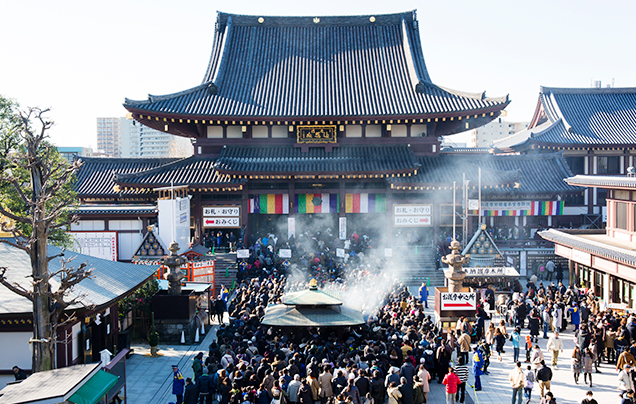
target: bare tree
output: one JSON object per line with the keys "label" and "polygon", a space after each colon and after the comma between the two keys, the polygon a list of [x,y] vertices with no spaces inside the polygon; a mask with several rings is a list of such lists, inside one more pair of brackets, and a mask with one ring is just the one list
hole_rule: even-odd
{"label": "bare tree", "polygon": [[[92,275],[85,263],[73,268],[68,259],[63,259],[61,269],[53,273],[49,273],[49,262],[63,254],[48,256],[47,246],[52,233],[62,230],[77,219],[68,213],[68,208],[76,201],[71,190],[71,184],[74,174],[81,166],[81,159],[71,164],[65,164],[54,147],[47,142],[47,133],[53,123],[46,118],[47,110],[32,108],[18,114],[17,134],[20,144],[6,158],[5,170],[0,174],[0,180],[4,193],[0,207],[0,213],[14,222],[2,224],[3,230],[12,232],[14,236],[12,240],[4,239],[0,241],[26,252],[30,258],[32,270],[29,287],[8,280],[6,275],[11,267],[0,267],[0,283],[13,292],[30,300],[33,305],[33,360],[32,368],[34,372],[52,369],[54,364],[54,348],[56,341],[56,328],[70,319],[65,312],[69,307],[81,304],[82,296],[73,295],[73,287]],[[6,201],[12,201],[23,209],[11,209]]]}

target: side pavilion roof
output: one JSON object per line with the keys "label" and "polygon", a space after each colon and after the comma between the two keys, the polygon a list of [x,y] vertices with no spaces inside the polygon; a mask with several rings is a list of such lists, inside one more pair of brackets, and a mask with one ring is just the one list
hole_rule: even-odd
{"label": "side pavilion roof", "polygon": [[496,155],[489,154],[477,155],[468,153],[464,154],[456,152],[448,153],[443,152],[437,157],[418,157],[417,159],[421,166],[416,175],[409,177],[392,177],[387,180],[396,186],[412,186],[419,187],[428,185],[452,185],[454,180],[460,188],[464,173],[471,187],[476,187],[478,183],[478,168],[482,168],[482,185],[485,189],[486,194],[502,195],[547,194],[560,194],[582,192],[581,188],[565,182],[564,179],[572,176],[572,172],[567,164],[562,152],[552,153],[544,153]]}
{"label": "side pavilion roof", "polygon": [[526,130],[517,133],[494,143],[494,149],[507,151],[535,145],[541,147],[551,147],[556,146],[569,147],[626,146],[632,147],[636,142],[636,88],[563,88],[541,87],[537,107],[530,125]]}
{"label": "side pavilion roof", "polygon": [[239,120],[291,120],[301,118],[313,118],[341,120],[392,118],[430,118],[452,116],[468,118],[477,114],[495,117],[509,104],[508,96],[489,98],[483,93],[470,94],[443,88],[432,83],[424,61],[417,18],[415,11],[401,13],[367,16],[289,17],[273,16],[253,16],[218,13],[212,54],[201,85],[178,93],[160,96],[149,95],[148,99],[139,101],[126,99],[124,106],[132,113],[165,118]]}

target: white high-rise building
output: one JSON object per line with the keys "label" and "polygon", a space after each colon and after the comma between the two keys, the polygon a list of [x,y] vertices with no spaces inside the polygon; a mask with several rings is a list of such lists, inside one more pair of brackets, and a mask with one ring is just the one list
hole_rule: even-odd
{"label": "white high-rise building", "polygon": [[134,120],[123,117],[119,119],[121,130],[121,157],[132,158],[151,158],[174,157],[187,157],[193,154],[192,145],[190,139],[176,136],[153,129],[141,124]]}
{"label": "white high-rise building", "polygon": [[121,133],[120,118],[105,117],[103,118],[97,118],[97,151],[107,157],[121,157]]}
{"label": "white high-rise building", "polygon": [[506,122],[499,118],[485,125],[470,131],[470,135],[467,142],[467,147],[489,147],[495,141],[509,136],[520,131],[525,130],[528,126],[530,122]]}

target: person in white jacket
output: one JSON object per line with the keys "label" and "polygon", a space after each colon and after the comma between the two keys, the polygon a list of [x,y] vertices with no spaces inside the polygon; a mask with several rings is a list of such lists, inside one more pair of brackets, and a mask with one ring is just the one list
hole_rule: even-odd
{"label": "person in white jacket", "polygon": [[561,329],[563,318],[563,312],[559,305],[554,305],[552,312],[552,316],[553,328],[554,331],[561,331]]}
{"label": "person in white jacket", "polygon": [[624,369],[619,372],[618,377],[618,388],[621,392],[621,396],[624,393],[629,390],[634,390],[634,384],[631,375],[632,370],[630,364],[625,364]]}
{"label": "person in white jacket", "polygon": [[551,351],[552,355],[552,367],[556,369],[557,368],[557,364],[559,352],[563,352],[564,349],[562,339],[559,338],[559,332],[555,331],[550,337],[547,344],[547,349]]}

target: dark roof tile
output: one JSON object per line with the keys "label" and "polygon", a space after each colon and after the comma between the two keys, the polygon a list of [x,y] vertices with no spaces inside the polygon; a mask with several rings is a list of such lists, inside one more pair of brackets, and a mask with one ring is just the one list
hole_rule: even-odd
{"label": "dark roof tile", "polygon": [[114,181],[115,173],[135,173],[151,169],[180,159],[170,158],[93,158],[79,157],[84,163],[77,174],[77,181],[75,184],[75,190],[80,197],[91,196],[115,196],[124,195],[132,193],[131,191],[114,191],[115,183]]}
{"label": "dark roof tile", "polygon": [[301,117],[350,117],[415,116],[444,114],[467,115],[485,110],[498,112],[509,103],[508,97],[486,98],[484,94],[467,94],[432,85],[423,57],[417,19],[414,11],[394,14],[371,16],[320,17],[315,22],[313,17],[265,17],[259,23],[259,17],[219,13],[211,58],[202,84],[183,92],[162,96],[149,96],[148,100],[139,101],[127,100],[124,105],[130,111],[193,117],[240,117],[266,119]]}
{"label": "dark roof tile", "polygon": [[417,168],[418,164],[411,148],[406,145],[393,145],[389,146],[346,146],[334,147],[332,151],[328,152],[323,148],[310,148],[304,153],[300,148],[291,146],[271,147],[266,148],[253,146],[229,146],[224,148],[216,164],[218,170],[225,173],[321,173],[393,173],[411,171]]}

